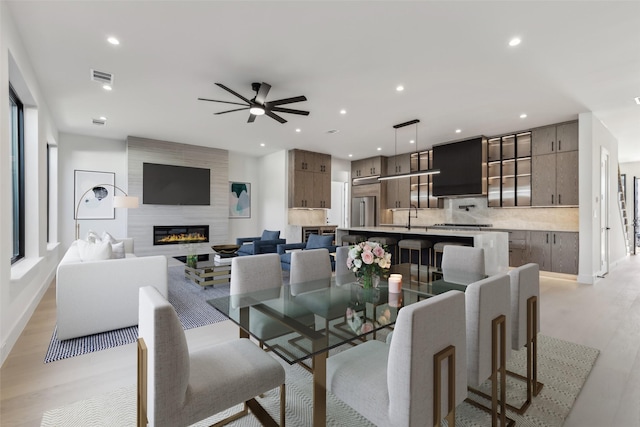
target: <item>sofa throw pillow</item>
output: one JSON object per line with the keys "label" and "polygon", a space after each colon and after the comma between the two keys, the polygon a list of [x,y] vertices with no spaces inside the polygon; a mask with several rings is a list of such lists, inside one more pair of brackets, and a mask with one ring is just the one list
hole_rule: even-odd
{"label": "sofa throw pillow", "polygon": [[111,242],[109,243],[114,244],[118,242],[111,234],[105,231],[104,231],[101,237],[101,240]]}
{"label": "sofa throw pillow", "polygon": [[279,239],[279,237],[280,231],[274,231],[264,230],[261,237],[261,240],[272,240]]}
{"label": "sofa throw pillow", "polygon": [[310,234],[308,238],[307,243],[304,249],[309,249],[328,248],[332,243],[333,239],[333,235],[325,235],[321,236],[316,234]]}
{"label": "sofa throw pillow", "polygon": [[85,239],[87,242],[94,243],[98,242],[102,240],[99,234],[92,230],[88,230],[87,234]]}
{"label": "sofa throw pillow", "polygon": [[118,259],[125,258],[125,251],[124,242],[119,242],[117,243],[111,243],[112,253],[111,258],[114,259]]}
{"label": "sofa throw pillow", "polygon": [[77,240],[79,256],[82,261],[89,261],[106,260],[111,258],[112,254],[112,247],[110,243],[106,241],[100,242],[91,243],[83,240]]}

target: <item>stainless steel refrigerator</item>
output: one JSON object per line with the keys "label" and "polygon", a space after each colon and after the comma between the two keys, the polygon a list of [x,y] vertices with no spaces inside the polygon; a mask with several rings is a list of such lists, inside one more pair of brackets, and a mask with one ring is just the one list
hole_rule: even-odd
{"label": "stainless steel refrigerator", "polygon": [[351,226],[354,227],[376,226],[376,201],[374,196],[368,196],[366,197],[360,197],[352,198],[351,207]]}

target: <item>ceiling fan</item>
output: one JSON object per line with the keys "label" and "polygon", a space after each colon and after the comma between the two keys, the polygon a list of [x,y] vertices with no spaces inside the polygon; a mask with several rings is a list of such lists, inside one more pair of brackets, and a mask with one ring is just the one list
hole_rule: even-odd
{"label": "ceiling fan", "polygon": [[257,93],[252,99],[248,99],[220,83],[214,83],[218,86],[244,101],[244,104],[242,103],[218,100],[201,98],[199,100],[238,105],[242,105],[244,108],[240,108],[214,113],[216,115],[249,109],[250,114],[247,123],[252,123],[258,115],[266,115],[274,119],[283,124],[288,121],[274,113],[285,113],[303,115],[308,116],[309,112],[305,111],[280,107],[280,105],[304,101],[307,100],[305,96],[299,96],[266,102],[266,98],[271,86],[266,83],[257,83],[253,82],[252,89]]}

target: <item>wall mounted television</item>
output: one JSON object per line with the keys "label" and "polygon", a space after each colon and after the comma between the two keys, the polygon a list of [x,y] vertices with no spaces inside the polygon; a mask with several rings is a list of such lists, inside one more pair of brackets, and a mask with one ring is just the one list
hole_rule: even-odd
{"label": "wall mounted television", "polygon": [[210,205],[210,169],[149,163],[143,163],[143,204],[172,205]]}
{"label": "wall mounted television", "polygon": [[486,137],[475,137],[468,140],[437,145],[433,146],[433,168],[441,170],[439,174],[433,175],[433,195],[437,197],[473,196],[486,195]]}

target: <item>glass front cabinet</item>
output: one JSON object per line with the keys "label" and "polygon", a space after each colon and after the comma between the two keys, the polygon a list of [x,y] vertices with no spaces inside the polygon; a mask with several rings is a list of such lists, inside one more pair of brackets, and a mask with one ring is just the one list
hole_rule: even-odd
{"label": "glass front cabinet", "polygon": [[497,207],[531,206],[531,131],[514,134],[506,135],[489,139],[487,152],[488,207]]}

